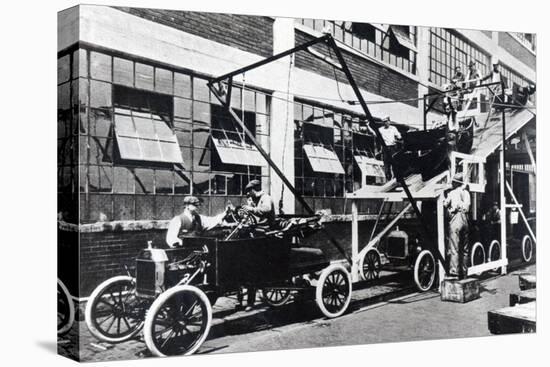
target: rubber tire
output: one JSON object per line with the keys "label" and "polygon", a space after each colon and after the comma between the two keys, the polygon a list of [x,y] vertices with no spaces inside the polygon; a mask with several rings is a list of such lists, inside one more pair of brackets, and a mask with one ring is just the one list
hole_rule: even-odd
{"label": "rubber tire", "polygon": [[483,254],[483,260],[481,264],[485,263],[486,259],[486,257],[485,250],[483,246],[480,242],[476,242],[472,247],[470,250],[470,256],[471,266],[478,265],[480,264],[474,264],[474,258],[475,252],[477,248],[480,248]]}
{"label": "rubber tire", "polygon": [[[522,240],[522,257],[524,262],[528,262],[531,261],[533,254],[533,241],[530,235],[525,235]],[[526,252],[526,245],[527,241],[530,241],[530,246],[529,256],[527,256]]]}
{"label": "rubber tire", "polygon": [[[341,316],[347,309],[351,300],[352,285],[350,273],[340,264],[332,264],[323,270],[318,280],[316,285],[315,300],[318,307],[325,317],[329,318],[333,318]],[[325,307],[322,296],[323,286],[325,282],[327,277],[334,271],[339,271],[343,272],[348,281],[348,295],[346,300],[342,308],[337,312],[331,312]]]}
{"label": "rubber tire", "polygon": [[367,279],[365,274],[364,271],[364,263],[366,258],[369,253],[374,252],[376,255],[378,259],[378,265],[379,263],[378,271],[374,278],[372,279],[378,279],[380,275],[381,263],[381,257],[379,251],[376,249],[369,249],[361,258],[359,264],[359,272],[361,277],[364,281],[369,280],[373,280],[371,279]]}
{"label": "rubber tire", "polygon": [[[489,262],[499,260],[497,259],[492,259],[492,251],[494,247],[494,246],[498,246],[499,250],[500,257],[502,257],[501,246],[499,241],[497,240],[493,240],[490,245],[489,247],[488,256],[488,260]],[[498,271],[499,267],[492,269],[492,271]]]}
{"label": "rubber tire", "polygon": [[[417,257],[415,261],[413,273],[414,277],[414,280],[418,290],[422,292],[425,292],[431,289],[435,281],[435,277],[437,270],[437,264],[432,253],[428,250],[422,250]],[[434,265],[434,270],[428,287],[422,287],[420,283],[418,271],[421,260],[424,256],[428,256],[431,258]]]}
{"label": "rubber tire", "polygon": [[71,328],[75,320],[75,309],[73,301],[71,296],[68,290],[64,284],[61,280],[57,279],[57,284],[65,298],[66,298],[68,303],[69,313],[68,318],[66,324],[59,329],[57,331],[58,336],[67,333]]}
{"label": "rubber tire", "polygon": [[85,310],[85,321],[89,331],[96,338],[102,341],[110,343],[120,343],[131,339],[139,333],[143,327],[143,322],[139,323],[133,332],[123,337],[117,338],[108,337],[101,334],[99,330],[96,329],[92,322],[92,306],[94,303],[94,301],[104,289],[108,287],[117,282],[124,281],[131,281],[135,283],[135,279],[133,277],[120,275],[110,278],[106,280],[96,287],[88,299]]}
{"label": "rubber tire", "polygon": [[204,292],[195,286],[187,285],[179,285],[181,286],[176,286],[162,293],[152,304],[147,313],[144,324],[144,340],[150,352],[154,355],[160,357],[165,357],[167,356],[158,350],[154,342],[152,335],[152,330],[154,317],[165,302],[176,293],[181,292],[190,292],[195,293],[206,306],[207,325],[203,334],[192,348],[185,352],[183,355],[191,355],[200,347],[207,338],[212,322],[212,308],[208,298]]}
{"label": "rubber tire", "polygon": [[283,305],[287,303],[291,297],[291,295],[292,295],[290,290],[282,290],[283,292],[287,292],[285,296],[279,301],[278,302],[274,302],[269,299],[264,294],[268,291],[274,291],[279,290],[276,288],[265,288],[261,290],[261,297],[263,301],[271,307],[278,307]]}

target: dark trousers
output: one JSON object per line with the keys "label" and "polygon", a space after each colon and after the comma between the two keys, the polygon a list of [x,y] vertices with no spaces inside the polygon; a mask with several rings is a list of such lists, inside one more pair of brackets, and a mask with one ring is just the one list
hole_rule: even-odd
{"label": "dark trousers", "polygon": [[383,157],[385,173],[386,179],[389,181],[392,177],[392,173],[391,158],[397,151],[397,149],[395,145],[387,145],[387,150],[384,152]]}

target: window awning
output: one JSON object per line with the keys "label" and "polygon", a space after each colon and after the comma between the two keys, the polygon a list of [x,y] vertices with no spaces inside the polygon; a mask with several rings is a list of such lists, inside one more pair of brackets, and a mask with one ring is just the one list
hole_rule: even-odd
{"label": "window awning", "polygon": [[389,29],[395,38],[398,43],[402,46],[407,48],[412,51],[417,52],[418,52],[416,47],[413,42],[410,38],[408,34],[404,33],[403,31],[399,29],[394,27],[390,27]]}
{"label": "window awning", "polygon": [[384,163],[379,160],[360,155],[355,155],[354,158],[358,165],[362,173],[366,176],[385,177],[384,168],[383,170]]}
{"label": "window awning", "polygon": [[166,122],[156,115],[125,110],[128,115],[120,114],[115,114],[115,134],[121,158],[129,160],[175,163],[183,164],[183,161],[177,138]]}
{"label": "window awning", "polygon": [[320,172],[338,174],[345,174],[344,169],[335,152],[322,146],[318,145],[309,144],[305,144],[303,148],[310,163],[312,168],[316,172]]}
{"label": "window awning", "polygon": [[221,139],[212,137],[213,143],[221,159],[222,163],[227,164],[237,165],[260,166],[265,165],[265,160],[256,147],[252,145],[230,139]]}

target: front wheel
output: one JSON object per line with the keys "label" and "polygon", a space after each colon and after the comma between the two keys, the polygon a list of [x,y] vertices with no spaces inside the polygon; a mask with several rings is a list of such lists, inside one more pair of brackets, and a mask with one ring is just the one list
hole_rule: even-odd
{"label": "front wheel", "polygon": [[431,289],[433,285],[435,280],[436,270],[436,263],[434,258],[431,252],[427,250],[422,250],[416,259],[414,267],[414,280],[417,287],[421,292],[425,292]]}
{"label": "front wheel", "polygon": [[482,244],[480,242],[476,242],[472,247],[470,251],[471,251],[470,259],[472,267],[473,266],[483,264],[485,261],[485,251]]}
{"label": "front wheel", "polygon": [[111,343],[118,343],[126,341],[132,338],[139,333],[143,326],[144,307],[136,295],[136,286],[135,279],[129,276],[117,276],[107,280],[102,283],[92,292],[86,305],[85,314],[85,318],[86,324],[91,334],[99,340]]}
{"label": "front wheel", "polygon": [[57,326],[57,330],[58,335],[62,335],[68,332],[72,326],[74,322],[75,318],[75,308],[69,292],[63,282],[62,282],[58,278],[57,283]]}
{"label": "front wheel", "polygon": [[189,355],[194,353],[204,342],[209,332],[212,321],[212,309],[209,301],[204,292],[194,286],[186,285],[180,285],[172,288],[164,292],[153,302],[146,316],[144,330],[144,338],[147,346],[151,353],[159,357],[179,355]]}
{"label": "front wheel", "polygon": [[522,257],[524,262],[528,262],[532,259],[533,249],[533,243],[532,239],[529,235],[525,235],[523,238],[522,243]]}
{"label": "front wheel", "polygon": [[329,318],[334,318],[343,314],[349,305],[351,298],[352,286],[350,274],[342,265],[337,264],[333,264],[323,270],[318,280],[316,287],[316,302],[319,308],[324,315]]}

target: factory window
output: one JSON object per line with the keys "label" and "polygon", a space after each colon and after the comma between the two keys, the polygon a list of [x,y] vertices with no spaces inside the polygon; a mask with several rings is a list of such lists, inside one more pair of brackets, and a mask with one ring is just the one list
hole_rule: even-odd
{"label": "factory window", "polygon": [[297,19],[298,23],[319,31],[330,31],[334,38],[367,55],[376,58],[412,74],[416,74],[416,59],[417,55],[416,44],[416,27],[400,26],[394,26],[372,23],[366,23],[335,21],[312,19]]}
{"label": "factory window", "polygon": [[[365,123],[360,118],[341,111],[314,106],[304,102],[295,102],[294,122],[295,152],[295,184],[297,191],[305,196],[318,197],[343,197],[345,192],[351,192],[356,190],[364,184],[363,175],[354,156],[362,155],[374,158],[373,154],[378,150],[373,137],[368,137],[361,129]],[[357,136],[364,136],[367,138],[361,139]],[[369,175],[375,172],[369,169]]]}
{"label": "factory window", "polygon": [[[260,162],[259,154],[239,129],[235,128],[228,115],[211,95],[204,79],[198,76],[122,57],[88,49],[80,49],[73,54],[61,55],[59,59],[59,97],[58,140],[60,191],[80,191],[80,219],[82,223],[104,220],[135,220],[168,219],[180,211],[184,195],[194,194],[205,199],[203,210],[206,214],[220,212],[229,201],[236,205],[244,202],[243,189],[250,180],[259,178],[264,186],[269,186],[269,172],[265,161]],[[246,88],[234,87],[232,105],[265,150],[269,152],[269,95]]]}
{"label": "factory window", "polygon": [[455,67],[459,66],[464,74],[468,76],[468,62],[474,61],[482,76],[487,75],[489,71],[490,60],[487,54],[457,34],[445,28],[430,28],[430,81],[440,86],[449,83],[455,72]]}

